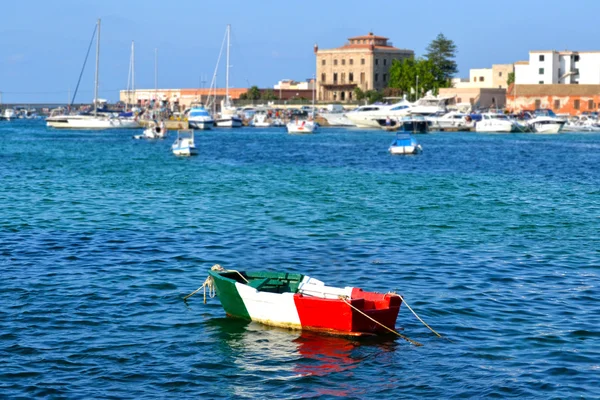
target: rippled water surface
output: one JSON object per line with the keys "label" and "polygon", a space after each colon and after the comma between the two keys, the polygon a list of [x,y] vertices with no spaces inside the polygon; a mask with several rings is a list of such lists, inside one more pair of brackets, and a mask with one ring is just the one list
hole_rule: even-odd
{"label": "rippled water surface", "polygon": [[[279,129],[215,130],[196,134],[201,155],[187,159],[175,158],[169,150],[175,134],[165,141],[150,142],[131,140],[132,132],[66,132],[47,129],[42,122],[0,124],[0,397],[137,398],[301,398],[305,397],[394,398],[500,397],[531,398],[600,397],[600,134],[496,135],[457,133],[420,135],[424,154],[412,157],[392,157],[385,151],[393,136],[384,132],[325,128],[316,135],[292,136]],[[204,304],[200,293],[185,304],[181,298],[201,285],[215,262],[231,269],[267,269],[306,273],[330,284],[401,293],[424,320],[450,340],[435,338],[403,305],[396,325],[407,336],[424,344],[417,348],[400,339],[362,341],[270,328],[226,318],[216,297]]]}

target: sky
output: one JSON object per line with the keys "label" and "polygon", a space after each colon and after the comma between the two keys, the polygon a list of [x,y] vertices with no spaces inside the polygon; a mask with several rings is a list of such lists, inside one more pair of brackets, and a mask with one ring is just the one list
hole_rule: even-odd
{"label": "sky", "polygon": [[[227,23],[232,26],[231,49],[230,87],[272,87],[281,79],[305,80],[313,76],[316,64],[313,49],[315,42],[322,49],[340,47],[350,37],[369,33],[389,37],[395,47],[413,49],[417,57],[423,55],[428,44],[440,33],[454,41],[458,48],[457,59],[460,77],[468,77],[469,69],[527,60],[529,50],[600,50],[597,20],[600,14],[600,0],[578,0],[575,6],[556,0],[514,0],[496,1],[458,0],[453,2],[433,0],[405,1],[325,0],[237,1],[180,0],[176,1],[139,0],[30,0],[26,2],[3,2],[0,29],[0,89],[3,103],[66,103],[76,87],[86,53],[97,19],[101,18],[99,97],[118,101],[119,91],[127,88],[131,43],[135,40],[135,88],[155,88],[155,48],[157,52],[158,88],[185,88],[208,87],[213,76]],[[91,102],[94,96],[95,46],[84,71],[76,102]],[[218,87],[225,87],[224,56],[216,79]]]}

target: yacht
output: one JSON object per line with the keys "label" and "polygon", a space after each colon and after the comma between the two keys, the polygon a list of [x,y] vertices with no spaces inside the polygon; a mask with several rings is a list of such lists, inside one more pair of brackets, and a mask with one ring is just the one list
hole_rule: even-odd
{"label": "yacht", "polygon": [[455,111],[452,111],[447,113],[442,113],[438,115],[432,116],[427,118],[431,123],[431,129],[442,129],[440,130],[449,129],[466,129],[470,128],[474,126],[474,122],[470,114],[463,113]]}
{"label": "yacht", "polygon": [[383,104],[376,104],[361,106],[350,112],[346,113],[346,117],[356,126],[360,128],[379,128],[380,124],[378,120],[384,120],[389,117],[396,119],[403,117],[411,113],[412,104],[404,99],[403,101],[391,105]]}
{"label": "yacht", "polygon": [[552,110],[546,109],[537,109],[533,114],[533,118],[529,119],[527,123],[531,131],[535,133],[551,134],[555,134],[560,132],[563,128],[567,122],[567,120],[562,118],[558,118]]}
{"label": "yacht", "polygon": [[12,119],[16,118],[16,114],[15,110],[10,108],[6,108],[0,115],[0,120],[5,120],[9,121]]}
{"label": "yacht", "polygon": [[188,114],[188,121],[190,128],[195,129],[203,130],[207,130],[211,129],[214,125],[214,120],[210,114],[205,108],[202,104],[192,104]]}
{"label": "yacht", "polygon": [[436,96],[428,95],[416,101],[410,110],[410,114],[416,115],[429,116],[437,114],[444,113],[448,112],[447,108],[449,104],[454,104],[455,100],[455,96]]}
{"label": "yacht", "polygon": [[475,128],[476,132],[495,133],[508,133],[521,131],[515,121],[512,120],[507,116],[503,114],[490,112],[486,112],[481,114],[481,120],[475,123]]}
{"label": "yacht", "polygon": [[255,127],[268,127],[272,126],[271,122],[269,122],[267,113],[264,111],[257,111],[254,115],[251,122],[251,125]]}

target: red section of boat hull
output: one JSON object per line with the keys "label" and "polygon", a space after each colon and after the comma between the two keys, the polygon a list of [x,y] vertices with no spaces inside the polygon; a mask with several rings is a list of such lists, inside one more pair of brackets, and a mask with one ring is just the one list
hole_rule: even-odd
{"label": "red section of boat hull", "polygon": [[385,333],[389,331],[352,308],[347,302],[362,312],[388,328],[394,330],[401,303],[400,297],[396,295],[370,292],[365,292],[358,288],[354,288],[350,299],[345,300],[339,299],[326,299],[298,294],[293,297],[299,315],[302,328],[306,329],[353,335],[362,334]]}

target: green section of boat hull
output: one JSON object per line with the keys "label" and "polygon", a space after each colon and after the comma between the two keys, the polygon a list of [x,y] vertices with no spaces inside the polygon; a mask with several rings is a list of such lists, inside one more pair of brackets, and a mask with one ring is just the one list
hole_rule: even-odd
{"label": "green section of boat hull", "polygon": [[252,320],[245,306],[243,301],[238,292],[236,287],[236,283],[234,280],[223,277],[219,274],[211,271],[208,273],[213,277],[217,295],[226,313],[231,316],[247,320]]}

